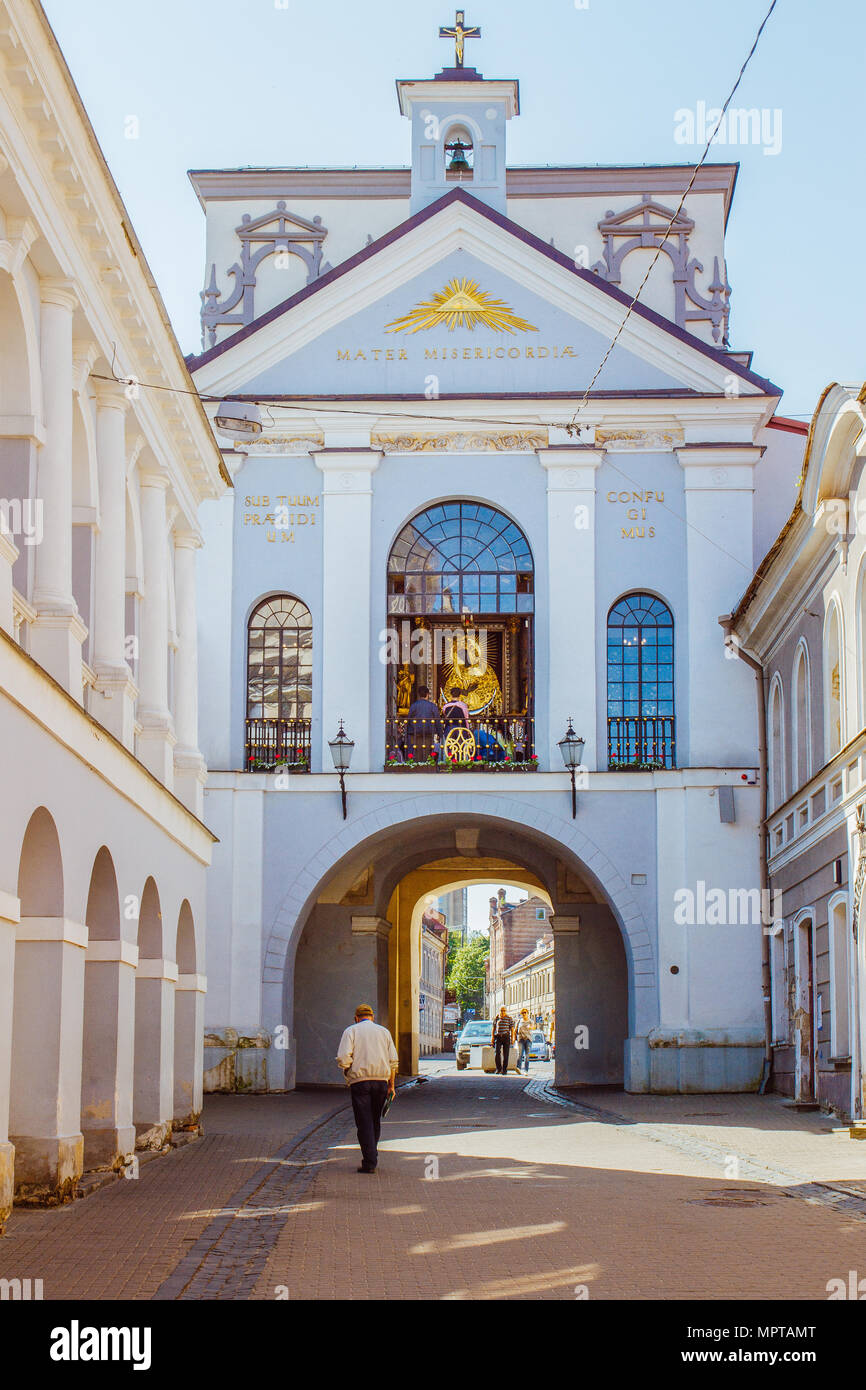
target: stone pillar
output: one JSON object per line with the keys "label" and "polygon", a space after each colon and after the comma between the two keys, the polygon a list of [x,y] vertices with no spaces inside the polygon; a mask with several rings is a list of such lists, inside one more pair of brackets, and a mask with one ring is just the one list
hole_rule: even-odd
{"label": "stone pillar", "polygon": [[4,532],[0,525],[0,629],[14,637],[13,572],[13,567],[19,553],[11,534]]}
{"label": "stone pillar", "polygon": [[0,1236],[11,1211],[14,1191],[14,1146],[8,1142],[12,1064],[13,997],[16,935],[20,914],[19,898],[0,890]]}
{"label": "stone pillar", "polygon": [[129,941],[94,939],[89,942],[85,964],[84,1005],[84,1034],[81,1103],[81,1126],[84,1138],[84,1164],[87,1169],[113,1167],[130,1159],[135,1149],[132,1101],[134,1068],[135,972],[138,961],[138,947]]}
{"label": "stone pillar", "polygon": [[614,1085],[623,1083],[625,1047],[628,1033],[628,969],[619,929],[607,904],[580,903],[578,916],[572,904],[555,904],[554,927],[556,1040],[555,1081],[556,1085]]}
{"label": "stone pillar", "polygon": [[[355,741],[351,772],[371,770],[370,688],[371,669],[376,659],[371,621],[371,595],[369,582],[371,547],[372,476],[383,456],[380,452],[362,448],[340,449],[325,448],[311,455],[323,474],[323,628],[317,639],[322,656],[322,694],[321,765],[324,772],[334,771],[328,741],[336,734],[340,717],[344,720],[347,736]],[[347,581],[347,562],[353,576],[365,576],[364,582]],[[384,747],[384,729],[375,744]],[[339,797],[335,802],[339,816]]]}
{"label": "stone pillar", "polygon": [[96,434],[99,489],[99,526],[95,550],[94,621],[92,660],[97,676],[95,694],[93,709],[95,716],[131,751],[134,746],[135,688],[127,662],[125,645],[126,485],[125,415],[127,400],[122,386],[113,382],[95,383],[96,403]]}
{"label": "stone pillar", "polygon": [[681,663],[687,663],[687,708],[679,707],[677,721],[677,765],[690,767],[753,766],[757,763],[754,675],[744,664],[727,658],[717,616],[731,611],[753,574],[753,471],[764,450],[744,444],[722,445],[688,444],[675,450],[684,472],[687,560],[688,646],[680,640],[675,648],[678,688],[683,674]]}
{"label": "stone pillar", "polygon": [[139,960],[135,988],[135,1073],[133,1103],[133,1118],[139,1148],[160,1148],[167,1141],[171,1131],[174,1112],[174,1036],[175,1014],[174,996],[178,975],[177,964],[161,958]]}
{"label": "stone pillar", "polygon": [[139,720],[141,727],[138,743],[138,754],[142,762],[169,790],[173,790],[173,750],[175,738],[168,700],[168,550],[166,494],[169,483],[166,474],[143,472],[140,479],[144,583],[144,594],[141,612],[139,679]]}
{"label": "stone pillar", "polygon": [[563,769],[558,743],[565,733],[568,716],[573,716],[575,733],[585,739],[584,765],[591,770],[607,767],[604,752],[597,749],[596,664],[595,538],[596,473],[605,451],[586,446],[557,445],[538,450],[539,461],[547,472],[548,522],[548,564],[551,577],[547,616],[547,678],[538,688],[547,692],[547,747],[538,750],[540,759],[546,753],[550,771]]}
{"label": "stone pillar", "polygon": [[83,695],[81,649],[86,633],[72,593],[72,536],[73,316],[77,301],[71,282],[45,279],[40,282],[41,310],[41,362],[45,440],[39,453],[37,468],[37,494],[41,515],[41,541],[36,545],[33,602],[38,614],[31,628],[30,643],[31,655],[80,703]]}
{"label": "stone pillar", "polygon": [[176,794],[193,813],[201,819],[203,807],[203,791],[206,778],[206,768],[198,746],[198,688],[196,592],[196,550],[201,546],[200,538],[191,531],[177,531],[174,536],[175,598],[178,645],[175,657],[175,731],[178,743],[174,751],[174,789]]}
{"label": "stone pillar", "polygon": [[203,1085],[204,1012],[206,988],[206,977],[198,974],[183,974],[178,976],[175,992],[174,1087],[174,1122],[176,1127],[199,1123],[202,1107]]}
{"label": "stone pillar", "polygon": [[61,917],[22,917],[18,926],[15,957],[10,1138],[15,1147],[16,1194],[52,1202],[64,1201],[72,1197],[83,1168],[83,1137],[80,1127],[85,952],[88,944],[87,926]]}
{"label": "stone pillar", "polygon": [[[696,890],[689,853],[690,842],[687,791],[681,787],[660,788],[655,791],[656,808],[658,971],[658,1026],[674,1030],[687,1027],[689,1022],[689,975],[690,971],[689,934],[695,927],[676,921],[677,891],[686,888]],[[671,965],[677,968],[677,974],[671,974]],[[716,840],[716,853],[720,843]]]}
{"label": "stone pillar", "polygon": [[353,970],[353,977],[358,989],[368,991],[368,997],[359,997],[358,1002],[369,1003],[375,1012],[377,1021],[381,1023],[388,1015],[388,942],[392,925],[387,919],[359,914],[352,914],[351,925],[354,952],[357,963]]}

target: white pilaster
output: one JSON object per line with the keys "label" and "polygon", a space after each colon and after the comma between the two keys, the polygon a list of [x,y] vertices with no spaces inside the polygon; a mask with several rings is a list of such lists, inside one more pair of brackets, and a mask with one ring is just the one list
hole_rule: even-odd
{"label": "white pilaster", "polygon": [[83,1138],[80,1127],[85,953],[88,939],[88,927],[62,917],[22,917],[18,925],[15,956],[10,1137],[15,1146],[15,1188],[26,1193],[63,1199],[72,1195],[83,1165]]}
{"label": "white pilaster", "polygon": [[[731,611],[753,575],[753,470],[764,450],[750,445],[687,445],[676,450],[684,475],[687,557],[688,649],[681,643],[674,654],[677,661],[688,660],[688,710],[677,709],[677,763],[694,767],[751,765],[757,761],[756,745],[754,676],[743,663],[726,658],[718,616]],[[687,713],[687,746],[682,734],[682,713]]]}
{"label": "white pilaster", "polygon": [[38,614],[31,628],[31,654],[77,701],[82,701],[81,647],[86,634],[72,593],[72,528],[73,316],[77,300],[72,282],[48,279],[40,282],[41,312],[41,363],[45,440],[39,454],[37,468],[37,493],[41,516],[42,536],[36,548],[33,602]]}
{"label": "white pilaster", "polygon": [[169,789],[173,789],[173,750],[175,738],[168,700],[168,545],[166,496],[169,480],[164,473],[142,471],[140,478],[140,495],[144,580],[144,594],[141,608],[139,678],[139,721],[141,726],[138,749],[140,759]]}
{"label": "white pilaster", "polygon": [[175,733],[178,741],[174,751],[174,787],[176,795],[198,816],[202,816],[204,783],[206,779],[205,764],[198,746],[198,682],[196,590],[196,552],[201,543],[199,536],[191,531],[179,530],[174,533],[175,603],[178,645],[175,657],[174,679],[175,691]]}
{"label": "white pilaster", "polygon": [[568,717],[573,715],[575,732],[585,739],[584,764],[593,771],[599,767],[596,743],[595,574],[595,523],[596,473],[605,451],[583,446],[562,445],[538,450],[539,461],[547,472],[548,520],[548,567],[552,579],[548,602],[548,636],[549,650],[547,680],[538,682],[539,691],[547,689],[548,709],[548,767],[553,771],[562,767],[557,741],[565,734]]}
{"label": "white pilaster", "polygon": [[173,1120],[175,993],[178,971],[176,963],[163,959],[144,958],[138,962],[135,990],[135,1071],[133,1105],[133,1116],[139,1147],[160,1148],[170,1134]]}
{"label": "white pilaster", "polygon": [[175,992],[175,1011],[174,1120],[176,1124],[197,1123],[201,1113],[203,1096],[204,1011],[206,988],[206,978],[198,974],[183,974],[178,977]]}
{"label": "white pilaster", "polygon": [[120,1160],[128,1160],[136,1148],[132,1108],[134,1065],[135,975],[138,958],[137,944],[123,940],[89,940],[85,964],[84,1025],[81,1126],[84,1138],[84,1162],[87,1169],[116,1166]]}
{"label": "white pilaster", "polygon": [[99,526],[95,550],[93,665],[97,673],[93,713],[127,748],[133,749],[136,690],[126,661],[125,638],[126,488],[125,414],[128,403],[122,386],[117,383],[95,382],[97,460],[99,484]]}
{"label": "white pilaster", "polygon": [[[659,788],[655,792],[656,810],[658,957],[659,985],[659,1023],[662,1028],[674,1029],[687,1026],[689,1019],[689,967],[688,936],[690,923],[676,921],[677,893],[683,889],[696,887],[689,879],[687,856],[688,835],[687,810],[687,796],[682,788]],[[672,965],[676,970],[676,974],[671,973]]]}
{"label": "white pilaster", "polygon": [[20,918],[19,898],[0,890],[0,1234],[12,1208],[14,1185],[14,1146],[8,1142],[12,1064],[13,990],[17,925]]}
{"label": "white pilaster", "polygon": [[13,580],[13,566],[18,556],[18,549],[13,540],[11,534],[0,529],[0,629],[14,637]]}
{"label": "white pilaster", "polygon": [[372,477],[383,455],[367,448],[324,449],[311,455],[323,475],[323,630],[319,640],[323,654],[322,683],[322,769],[331,772],[333,765],[327,741],[337,733],[338,721],[343,718],[347,735],[355,742],[351,771],[371,771],[370,691],[372,662],[376,659],[371,628],[371,596],[369,578],[371,559]]}

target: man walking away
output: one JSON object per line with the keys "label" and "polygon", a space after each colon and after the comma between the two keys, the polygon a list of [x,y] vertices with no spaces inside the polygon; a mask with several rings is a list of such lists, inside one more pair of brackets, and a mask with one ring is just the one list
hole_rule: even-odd
{"label": "man walking away", "polygon": [[525,1072],[528,1076],[532,1033],[532,1026],[529,1019],[528,1009],[523,1008],[517,1026],[517,1037],[518,1049],[517,1070],[520,1071],[522,1061],[524,1065]]}
{"label": "man walking away", "polygon": [[355,1011],[355,1023],[345,1030],[341,1038],[336,1059],[349,1085],[352,1105],[362,1157],[359,1173],[371,1174],[376,1171],[383,1105],[387,1096],[394,1094],[398,1063],[398,1056],[390,1031],[374,1022],[373,1008],[361,1004]]}
{"label": "man walking away", "polygon": [[494,1021],[491,1042],[495,1049],[496,1074],[507,1075],[510,1048],[514,1038],[515,1029],[513,1020],[507,1012],[506,1007],[502,1006],[497,1017]]}

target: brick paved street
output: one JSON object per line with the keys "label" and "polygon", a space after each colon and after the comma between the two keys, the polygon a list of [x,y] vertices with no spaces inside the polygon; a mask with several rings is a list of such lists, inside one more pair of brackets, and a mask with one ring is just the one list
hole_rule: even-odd
{"label": "brick paved street", "polygon": [[584,1288],[590,1298],[825,1299],[827,1280],[866,1267],[866,1198],[844,1196],[852,1184],[866,1192],[866,1146],[837,1133],[828,1117],[791,1111],[777,1097],[729,1096],[636,1097],[613,1091],[580,1091],[577,1108],[556,1103],[543,1091],[553,1067],[535,1067],[529,1091],[523,1078],[454,1072],[453,1062],[433,1058],[423,1065],[429,1080],[403,1090],[384,1125],[379,1173],[360,1177],[351,1114],[339,1089],[269,1097],[215,1096],[207,1098],[204,1139],[142,1165],[139,1181],[119,1181],[65,1208],[48,1211],[15,1210],[0,1248],[0,1277],[43,1278],[45,1298],[274,1299],[574,1299]]}

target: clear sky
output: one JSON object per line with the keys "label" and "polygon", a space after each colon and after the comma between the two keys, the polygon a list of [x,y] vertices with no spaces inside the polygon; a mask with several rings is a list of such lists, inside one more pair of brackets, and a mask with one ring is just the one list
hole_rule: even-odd
{"label": "clear sky", "polygon": [[[199,297],[204,275],[204,217],[186,177],[186,169],[254,165],[392,166],[409,162],[409,125],[397,112],[394,78],[430,76],[452,59],[453,49],[437,36],[439,24],[453,24],[454,6],[444,0],[322,0],[312,5],[288,0],[45,0],[45,5],[186,352],[199,350]],[[829,380],[863,381],[866,292],[859,264],[866,224],[862,103],[866,10],[863,0],[779,0],[734,103],[749,107],[781,112],[781,150],[768,156],[762,146],[716,146],[709,157],[741,164],[726,246],[732,297],[732,347],[755,349],[755,368],[785,389],[781,411],[807,418]],[[770,0],[515,0],[480,0],[466,7],[467,23],[482,25],[482,38],[467,44],[468,60],[486,76],[520,78],[522,116],[509,125],[510,164],[682,163],[699,158],[700,149],[674,141],[676,111],[722,105]],[[139,118],[139,138],[126,138],[130,115]]]}

